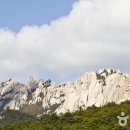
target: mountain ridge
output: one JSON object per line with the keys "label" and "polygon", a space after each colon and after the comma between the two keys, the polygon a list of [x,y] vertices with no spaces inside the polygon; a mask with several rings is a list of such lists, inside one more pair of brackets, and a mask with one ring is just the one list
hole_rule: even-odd
{"label": "mountain ridge", "polygon": [[93,105],[97,106],[98,107],[103,106],[110,102],[114,102],[118,104],[125,101],[130,100],[130,75],[125,73],[122,73],[118,70],[111,69],[107,68],[103,69],[101,69],[95,72],[87,72],[77,80],[73,83],[72,82],[68,82],[63,84],[56,84],[52,83],[50,79],[45,81],[41,80],[37,81],[32,78],[30,78],[27,84],[22,84],[13,80],[14,79],[10,79],[0,84],[0,112],[4,111],[8,109],[16,110],[20,110],[27,113],[37,115],[50,113],[54,113],[54,112],[58,114],[67,112],[68,111],[72,112],[77,110],[81,107],[84,109]]}

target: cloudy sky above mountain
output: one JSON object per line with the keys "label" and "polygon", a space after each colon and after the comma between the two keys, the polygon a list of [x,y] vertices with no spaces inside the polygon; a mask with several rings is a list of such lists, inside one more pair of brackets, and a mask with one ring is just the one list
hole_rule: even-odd
{"label": "cloudy sky above mountain", "polygon": [[96,70],[100,68],[109,67],[113,68],[120,69],[125,72],[130,72],[130,7],[130,0],[80,0],[73,3],[72,8],[68,14],[52,20],[48,23],[44,23],[40,25],[34,25],[24,26],[19,29],[19,31],[14,31],[11,29],[5,29],[1,27],[0,32],[0,81],[7,79],[11,77],[17,80],[21,81],[25,81],[29,75],[34,75],[34,77],[47,79],[50,78],[55,82],[59,82],[76,79],[78,77],[86,71]]}

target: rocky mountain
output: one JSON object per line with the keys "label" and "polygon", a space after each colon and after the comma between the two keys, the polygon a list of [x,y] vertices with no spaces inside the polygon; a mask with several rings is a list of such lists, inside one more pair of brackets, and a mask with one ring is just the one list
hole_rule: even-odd
{"label": "rocky mountain", "polygon": [[73,83],[69,82],[62,84],[57,85],[51,82],[51,80],[44,81],[44,80],[35,81],[33,78],[30,78],[27,84],[25,85],[17,82],[11,79],[8,80],[0,84],[0,110],[1,112],[8,109],[19,110],[20,110],[27,113],[39,115],[39,114],[52,113],[50,112],[63,113],[69,111],[71,112],[76,110],[80,108],[80,107],[85,108],[86,108],[93,105],[98,106],[102,106],[110,102],[114,102],[118,104],[125,101],[130,100],[130,75],[122,73],[118,70],[110,69],[103,69],[96,72],[86,72],[83,76]]}

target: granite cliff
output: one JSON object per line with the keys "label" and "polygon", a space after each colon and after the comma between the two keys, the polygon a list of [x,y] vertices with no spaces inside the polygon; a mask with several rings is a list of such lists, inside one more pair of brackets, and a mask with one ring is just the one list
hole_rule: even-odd
{"label": "granite cliff", "polygon": [[30,79],[26,85],[20,83],[15,81],[12,79],[10,79],[0,84],[0,110],[1,112],[7,109],[22,110],[20,111],[26,112],[32,114],[38,114],[36,115],[55,112],[59,114],[59,113],[63,113],[69,111],[71,112],[76,110],[80,108],[81,107],[84,109],[90,106],[94,105],[99,107],[105,105],[110,102],[114,102],[118,104],[125,101],[130,100],[130,75],[128,74],[122,73],[118,70],[110,69],[102,69],[96,72],[87,72],[80,78],[73,83],[72,82],[68,82],[64,84],[60,84],[58,85],[51,82],[51,80],[44,81],[44,80],[35,81],[32,77]]}

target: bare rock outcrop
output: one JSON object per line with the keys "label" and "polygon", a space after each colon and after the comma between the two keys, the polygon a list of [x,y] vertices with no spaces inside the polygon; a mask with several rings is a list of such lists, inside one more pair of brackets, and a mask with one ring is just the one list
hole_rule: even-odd
{"label": "bare rock outcrop", "polygon": [[7,110],[5,109],[26,110],[29,114],[30,110],[33,114],[42,114],[54,112],[58,113],[58,114],[62,112],[63,113],[69,111],[71,112],[76,110],[80,108],[78,107],[86,108],[93,105],[98,106],[102,106],[110,102],[114,102],[118,104],[125,101],[130,100],[130,75],[122,73],[118,70],[110,69],[102,69],[96,72],[88,72],[83,75],[83,76],[73,83],[69,82],[64,84],[57,85],[53,83],[52,83],[50,79],[46,81],[43,80],[35,81],[32,77],[26,85],[22,84],[19,83],[11,79],[8,80],[0,84],[0,111]]}

